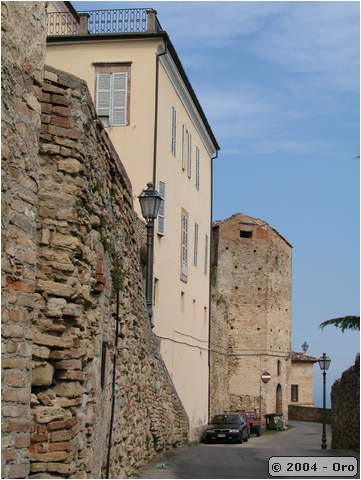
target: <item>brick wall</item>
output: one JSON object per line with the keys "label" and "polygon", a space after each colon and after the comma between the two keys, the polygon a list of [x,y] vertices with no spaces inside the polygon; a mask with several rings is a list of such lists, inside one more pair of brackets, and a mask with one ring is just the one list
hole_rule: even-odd
{"label": "brick wall", "polygon": [[[159,353],[159,343],[150,328],[145,305],[144,284],[141,268],[142,223],[135,216],[130,182],[117,154],[96,114],[85,82],[63,72],[43,67],[45,48],[45,2],[8,2],[3,7],[3,83],[3,197],[3,272],[3,328],[2,333],[3,423],[3,476],[9,478],[60,478],[100,478],[105,476],[109,438],[112,398],[115,406],[110,461],[110,477],[115,478],[130,476],[157,452],[187,443],[189,421]],[[115,332],[117,317],[119,330],[117,348]],[[115,381],[113,386],[113,365],[116,358]]]}
{"label": "brick wall", "polygon": [[[140,266],[140,227],[133,210],[131,184],[101,123],[97,118],[85,83],[72,76],[46,67],[42,98],[42,122],[40,150],[38,235],[39,241],[37,291],[37,316],[33,326],[33,431],[31,448],[32,472],[48,472],[68,476],[99,478],[104,475],[111,411],[113,359],[117,354],[114,425],[110,475],[114,477],[129,476],[157,451],[184,444],[187,437],[188,420],[161,359],[157,342],[150,328],[144,303],[144,284]],[[118,288],[120,297],[118,347],[115,351],[116,292]],[[101,371],[105,381],[101,385]]]}
{"label": "brick wall", "polygon": [[[290,366],[291,334],[291,263],[292,247],[272,227],[263,221],[243,214],[236,214],[228,219],[214,224],[212,235],[212,309],[211,344],[222,342],[222,348],[226,349],[228,358],[221,360],[219,355],[211,355],[211,411],[217,410],[222,403],[228,403],[230,409],[261,408],[263,414],[276,412],[276,390],[281,389],[280,401],[285,420],[287,423],[289,387],[288,382]],[[271,380],[266,384],[261,381],[261,376],[264,371],[271,373]],[[220,382],[220,378],[227,379],[228,389]],[[227,314],[227,323],[224,319],[225,310]],[[220,331],[229,338],[222,338]],[[241,236],[240,231],[249,233]]]}
{"label": "brick wall", "polygon": [[332,448],[339,449],[351,449],[359,451],[360,445],[360,358],[358,354],[354,365],[343,373],[341,377],[333,384],[331,394],[332,416],[331,426],[332,430]]}
{"label": "brick wall", "polygon": [[36,263],[37,242],[36,237],[36,218],[38,206],[38,143],[40,128],[40,105],[38,101],[42,81],[45,52],[45,2],[2,2],[2,184],[2,468],[3,477],[26,478],[29,472],[30,413],[31,355],[31,325],[34,318]]}

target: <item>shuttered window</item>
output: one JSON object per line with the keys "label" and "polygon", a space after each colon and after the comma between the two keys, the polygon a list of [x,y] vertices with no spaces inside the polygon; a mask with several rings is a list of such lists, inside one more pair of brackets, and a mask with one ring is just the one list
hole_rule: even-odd
{"label": "shuttered window", "polygon": [[176,156],[176,111],[174,107],[172,106],[171,126],[171,149],[173,156]]}
{"label": "shuttered window", "polygon": [[198,241],[199,231],[199,227],[198,223],[195,223],[194,230],[194,256],[193,260],[194,266],[197,266],[198,256]]}
{"label": "shuttered window", "polygon": [[208,236],[206,233],[205,238],[205,255],[204,270],[204,274],[207,274],[208,270],[208,247],[209,239],[208,241]]}
{"label": "shuttered window", "polygon": [[198,147],[196,147],[196,187],[198,191],[200,187],[200,151]]}
{"label": "shuttered window", "polygon": [[98,115],[106,126],[123,126],[127,125],[127,112],[128,82],[128,72],[117,72],[115,73],[98,73],[97,76],[96,103],[96,109]]}
{"label": "shuttered window", "polygon": [[182,157],[182,170],[184,171],[186,167],[185,168],[186,158],[186,131],[184,123],[182,126],[182,153],[181,151]]}
{"label": "shuttered window", "polygon": [[157,232],[160,236],[165,234],[165,206],[166,190],[166,186],[165,182],[161,181],[159,181],[159,192],[162,198],[162,200],[159,208],[158,219],[158,228]]}
{"label": "shuttered window", "polygon": [[181,278],[183,281],[187,281],[188,271],[188,213],[182,208],[181,225]]}
{"label": "shuttered window", "polygon": [[294,402],[298,402],[298,385],[291,385],[291,401]]}
{"label": "shuttered window", "polygon": [[190,133],[188,131],[187,140],[187,172],[188,178],[191,178],[192,168],[192,137]]}

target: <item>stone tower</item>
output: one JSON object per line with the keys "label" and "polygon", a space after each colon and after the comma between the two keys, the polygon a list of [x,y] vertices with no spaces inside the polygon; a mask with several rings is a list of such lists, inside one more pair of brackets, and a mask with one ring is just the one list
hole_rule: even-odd
{"label": "stone tower", "polygon": [[[260,408],[263,415],[267,413],[282,412],[287,423],[288,398],[289,394],[288,378],[290,369],[291,333],[291,262],[292,246],[277,231],[264,221],[242,214],[235,214],[226,220],[216,222],[213,226],[212,249],[212,317],[210,339],[211,350],[210,373],[210,413],[214,414],[229,409]],[[271,377],[266,383],[262,379],[262,375],[267,373]],[[228,378],[228,385],[224,386],[224,378]]]}

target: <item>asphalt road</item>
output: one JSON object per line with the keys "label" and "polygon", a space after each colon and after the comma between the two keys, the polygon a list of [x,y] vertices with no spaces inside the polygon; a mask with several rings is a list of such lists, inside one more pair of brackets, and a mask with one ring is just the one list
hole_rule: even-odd
{"label": "asphalt road", "polygon": [[[268,459],[272,456],[331,456],[354,455],[355,452],[335,450],[321,450],[320,446],[321,434],[321,424],[306,422],[291,422],[288,430],[283,432],[267,433],[258,438],[252,435],[248,443],[236,444],[202,444],[173,451],[173,452],[157,459],[157,460],[139,473],[138,478],[162,479],[167,478],[178,478],[183,479],[188,478],[217,478],[221,479],[236,478],[244,479],[265,478],[271,478],[268,474]],[[328,429],[328,441],[330,444],[331,436],[330,431]]]}

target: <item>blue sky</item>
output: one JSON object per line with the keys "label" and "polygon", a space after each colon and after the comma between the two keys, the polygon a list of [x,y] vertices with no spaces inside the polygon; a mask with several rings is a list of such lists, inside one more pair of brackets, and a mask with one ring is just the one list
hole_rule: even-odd
{"label": "blue sky", "polygon": [[[173,41],[222,149],[215,163],[214,180],[214,219],[221,219],[240,211],[266,220],[291,242],[293,247],[293,349],[298,350],[305,339],[310,345],[309,353],[318,356],[325,350],[332,358],[329,376],[330,384],[352,363],[359,348],[359,336],[355,333],[342,333],[332,328],[320,332],[317,325],[325,319],[359,312],[359,159],[355,158],[359,152],[359,4],[355,2],[72,2],[78,10],[151,6],[157,10],[160,22]],[[321,376],[317,365],[314,370],[316,403],[321,401]]]}

